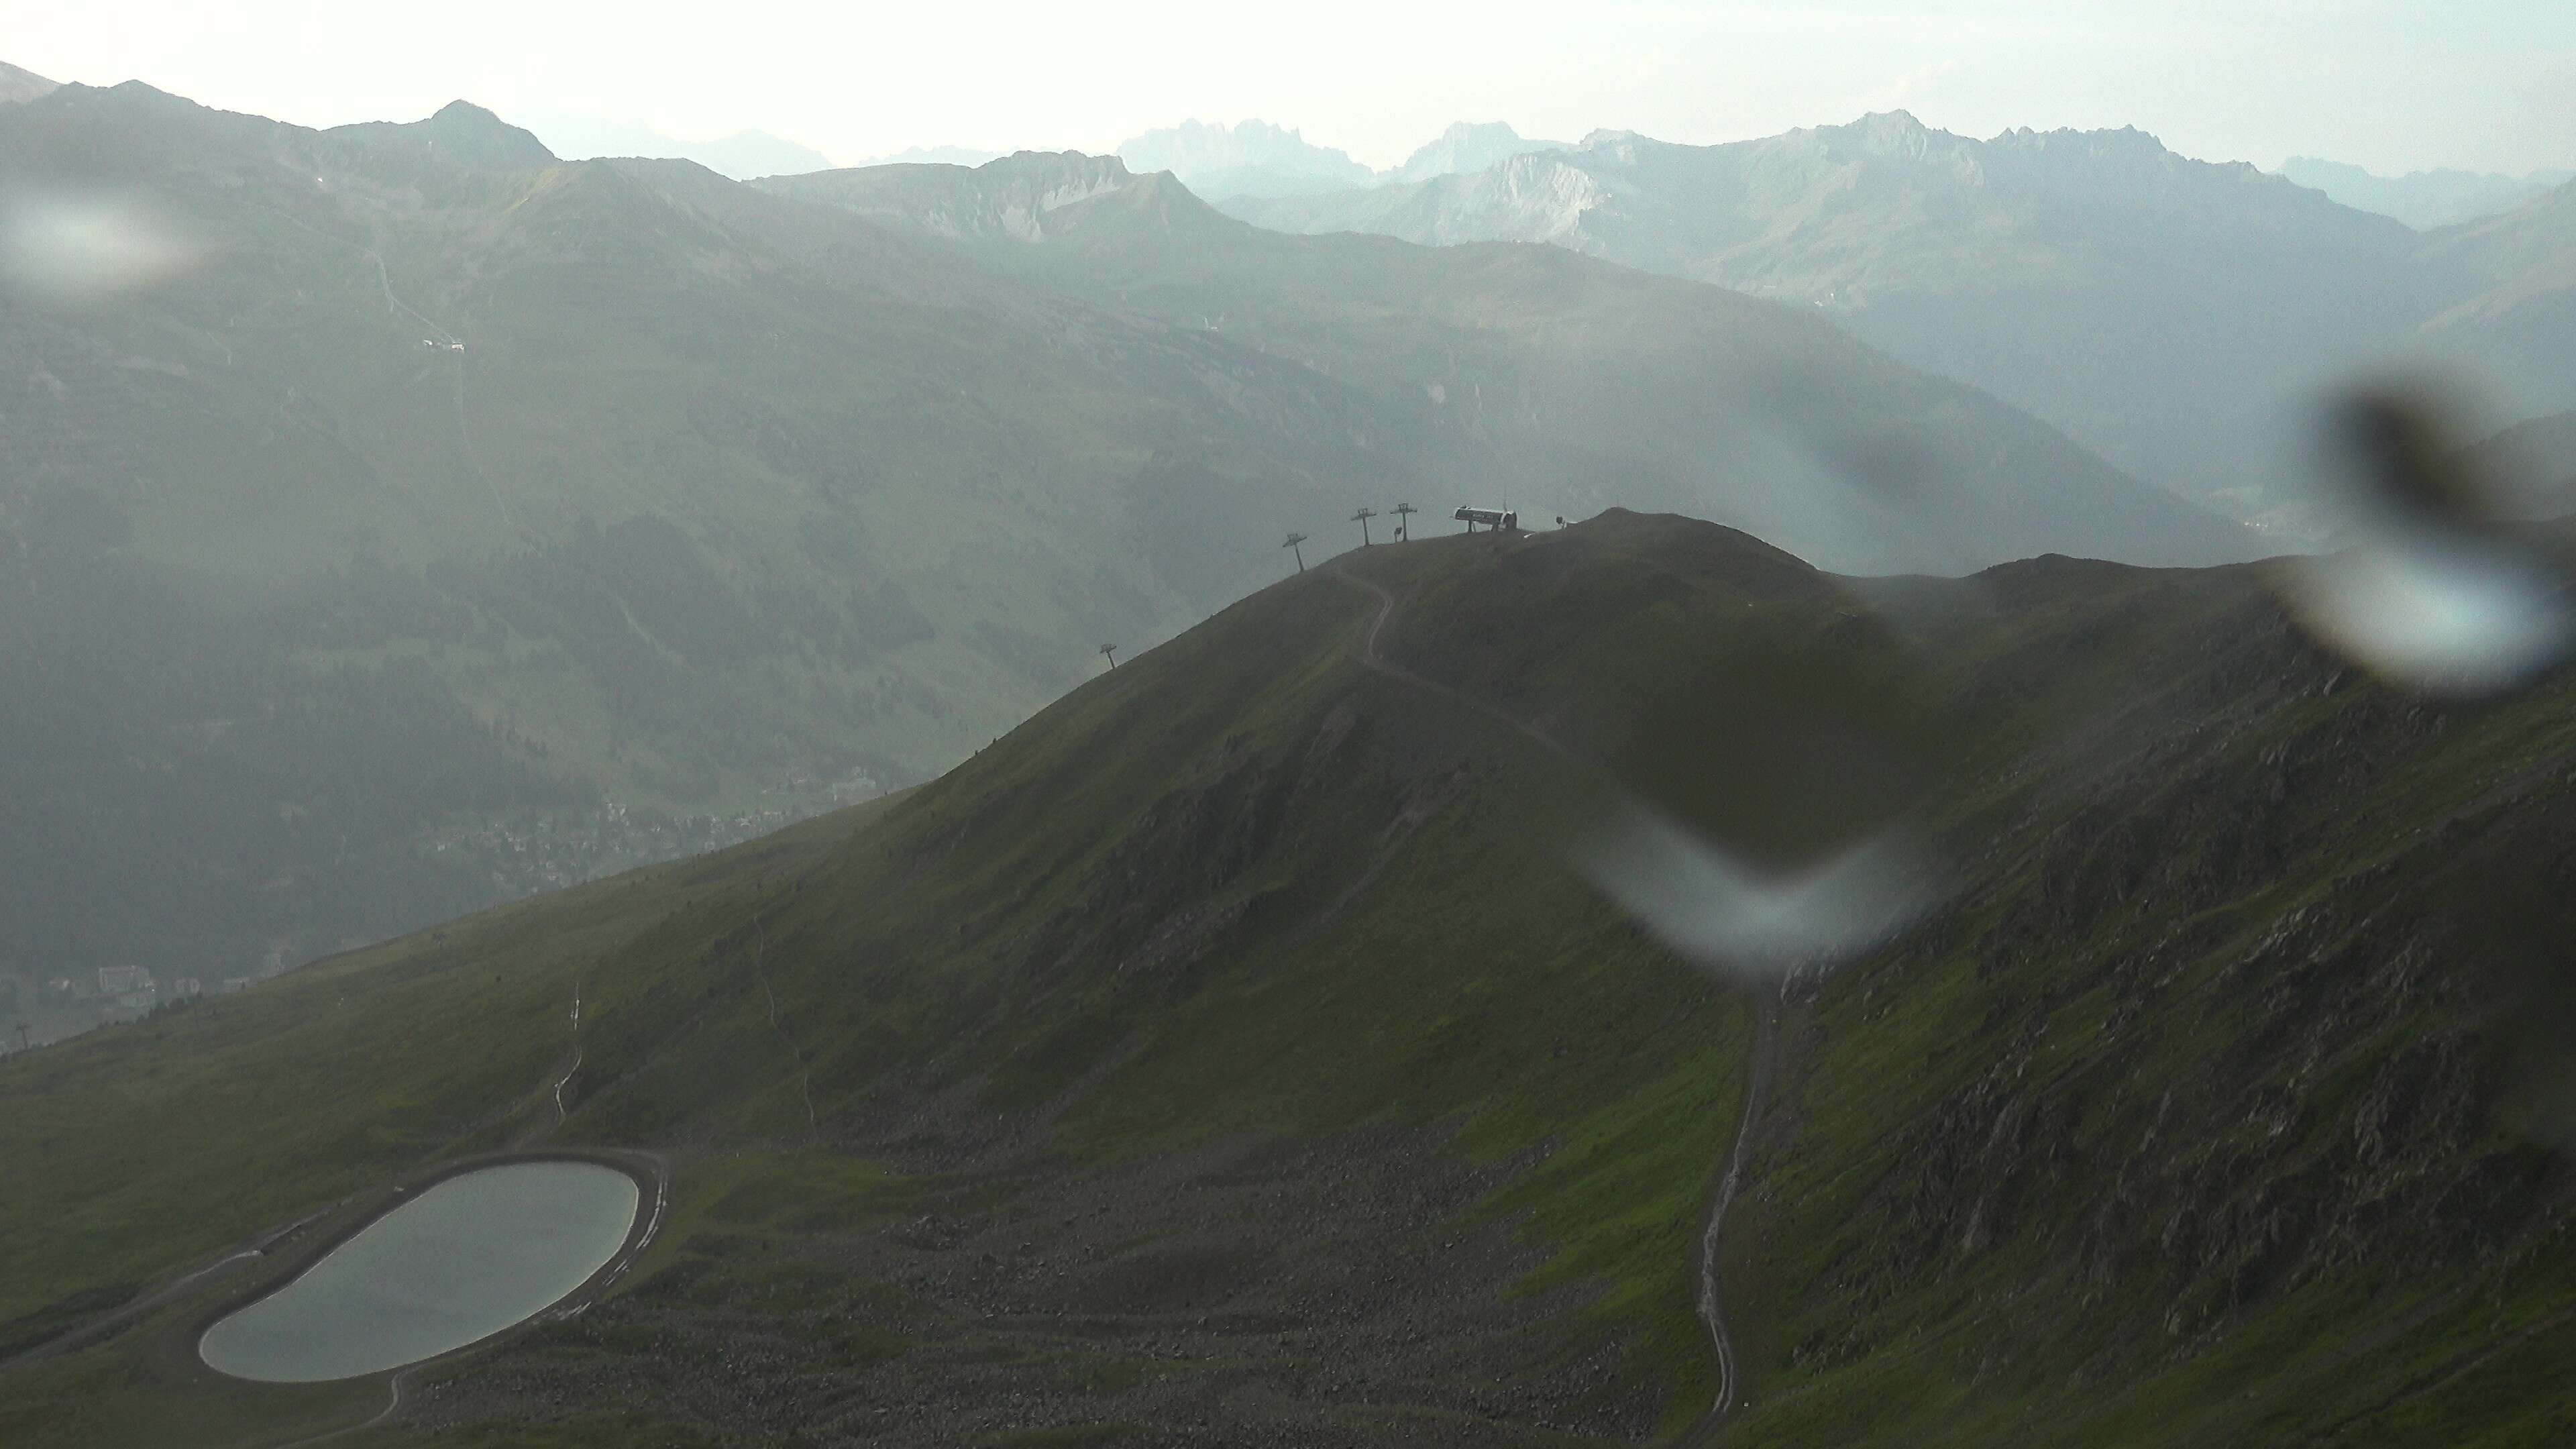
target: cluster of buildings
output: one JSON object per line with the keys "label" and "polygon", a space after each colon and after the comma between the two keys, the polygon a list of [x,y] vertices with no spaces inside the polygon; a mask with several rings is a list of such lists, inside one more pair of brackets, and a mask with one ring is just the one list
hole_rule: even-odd
{"label": "cluster of buildings", "polygon": [[641,866],[707,852],[751,840],[828,809],[875,797],[883,788],[865,772],[856,772],[828,782],[801,775],[772,793],[788,797],[778,806],[731,814],[665,815],[610,802],[589,811],[493,819],[435,842],[429,849],[437,856],[462,857],[494,885],[500,898],[512,899],[580,884]]}
{"label": "cluster of buildings", "polygon": [[[139,965],[97,967],[95,994],[82,989],[87,984],[76,978],[62,978],[49,983],[58,996],[96,1001],[103,1021],[135,1020],[161,1005],[207,995],[203,979],[193,976],[172,976],[165,981]],[[220,979],[218,993],[230,993],[248,989],[254,978],[239,976]]]}
{"label": "cluster of buildings", "polygon": [[212,994],[226,994],[247,990],[258,977],[248,975],[220,978],[211,985],[197,975],[160,977],[140,965],[97,967],[94,972],[52,977],[0,974],[0,1034],[0,1054],[28,1049],[75,1035],[100,1025],[141,1019],[160,1007]]}

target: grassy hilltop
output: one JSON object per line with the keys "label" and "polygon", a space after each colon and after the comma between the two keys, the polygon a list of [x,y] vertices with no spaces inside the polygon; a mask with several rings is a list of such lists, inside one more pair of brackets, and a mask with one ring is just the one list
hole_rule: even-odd
{"label": "grassy hilltop", "polygon": [[[2340,1433],[2373,1443],[2553,1443],[2567,1428],[2571,1222],[2557,1043],[2518,1029],[2564,988],[2568,682],[2494,706],[2434,708],[2354,676],[2289,630],[2253,570],[2151,571],[2046,557],[1963,580],[1850,584],[1716,526],[1616,513],[1564,533],[1385,546],[1275,585],[1084,686],[937,782],[724,854],[526,903],[303,970],[264,988],[0,1065],[0,1156],[37,1166],[0,1205],[0,1338],[36,1343],[388,1173],[507,1142],[622,1143],[677,1163],[670,1231],[599,1307],[413,1382],[387,1443],[1180,1442],[1192,1432],[1288,1442],[2225,1443]],[[1678,962],[1573,878],[1562,853],[1601,759],[1644,779],[1625,720],[1662,715],[1763,746],[1754,661],[1790,660],[1815,697],[1860,701],[1923,782],[1910,815],[1948,868],[1939,905],[1883,950],[1789,989],[1737,986]],[[140,1442],[183,1420],[206,1442],[257,1443],[375,1412],[382,1391],[241,1389],[188,1371],[184,1322],[221,1293],[221,1274],[69,1353],[0,1367],[0,1435],[13,1443]],[[1743,1408],[1702,1424],[1718,1381],[1695,1298],[1699,1226],[1742,1125],[1747,1177],[1717,1262]],[[1779,787],[1729,746],[1704,818]],[[573,991],[584,1001],[581,1065],[554,1114]]]}

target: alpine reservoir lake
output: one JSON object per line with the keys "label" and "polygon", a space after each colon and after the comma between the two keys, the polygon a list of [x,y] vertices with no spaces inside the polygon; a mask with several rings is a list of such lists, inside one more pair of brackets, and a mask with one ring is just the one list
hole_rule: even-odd
{"label": "alpine reservoir lake", "polygon": [[512,1327],[564,1298],[613,1257],[635,1221],[640,1199],[636,1184],[625,1172],[588,1162],[540,1161],[481,1168],[437,1183],[366,1226],[281,1289],[219,1320],[202,1337],[198,1351],[209,1367],[239,1378],[271,1382],[315,1382],[363,1375],[427,1359]]}

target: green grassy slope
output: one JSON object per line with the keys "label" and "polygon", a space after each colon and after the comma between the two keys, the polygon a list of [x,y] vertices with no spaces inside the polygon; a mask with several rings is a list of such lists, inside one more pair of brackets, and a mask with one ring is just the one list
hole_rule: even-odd
{"label": "green grassy slope", "polygon": [[[1848,586],[1726,529],[1617,513],[1559,535],[1426,541],[1291,578],[1083,687],[951,773],[869,815],[499,913],[310,969],[239,999],[0,1065],[0,1154],[48,1163],[41,1190],[0,1204],[0,1317],[22,1341],[382,1170],[513,1136],[650,1146],[683,1159],[672,1237],[593,1327],[502,1351],[498,1382],[641,1385],[686,1375],[655,1304],[800,1302],[794,1244],[948,1184],[887,1185],[844,1154],[969,1163],[997,1131],[1037,1131],[1064,1182],[1247,1132],[1315,1142],[1354,1125],[1455,1124],[1457,1152],[1530,1163],[1475,1208],[1542,1248],[1534,1278],[1476,1283],[1479,1297],[1583,1282],[1593,1295],[1558,1332],[1618,1344],[1622,1378],[1656,1387],[1665,1432],[1687,1432],[1716,1384],[1693,1304],[1697,1228],[1740,1117],[1757,1014],[1779,1040],[1720,1261],[1750,1399],[1727,1442],[2278,1442],[2311,1434],[2544,1443],[2570,1399],[2535,1370],[2564,1338],[2571,1249],[2562,1041],[2518,1030],[2564,988],[2567,681],[2497,706],[2434,708],[2349,675],[2288,632],[2253,571],[2155,572],[2045,558],[1961,581]],[[1565,755],[1635,764],[1632,721],[1673,707],[1721,732],[1769,707],[1726,662],[1787,657],[1821,699],[1864,686],[1876,719],[1930,780],[1918,820],[1949,867],[1942,903],[1909,933],[1821,982],[1741,989],[1679,964],[1573,879],[1558,855],[1595,777]],[[0,1377],[2,1428],[32,1432],[48,1404],[123,1374],[138,1415],[172,1391],[142,1332]],[[568,1057],[562,1009],[581,981],[584,1061],[558,1132],[542,1088]],[[636,1387],[633,1407],[679,1439],[734,1422]],[[1088,1423],[1146,1411],[1122,1379],[1086,1390]],[[181,1122],[146,1155],[98,1127]],[[564,1442],[616,1442],[614,1422],[559,1425]],[[112,1205],[93,1233],[59,1226],[89,1202]]]}

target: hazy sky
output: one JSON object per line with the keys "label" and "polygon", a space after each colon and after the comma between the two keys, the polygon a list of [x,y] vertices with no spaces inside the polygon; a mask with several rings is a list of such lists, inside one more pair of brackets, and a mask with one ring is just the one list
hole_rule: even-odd
{"label": "hazy sky", "polygon": [[1215,0],[1091,0],[1087,3],[632,0],[443,0],[438,5],[362,6],[343,0],[0,0],[0,58],[55,78],[103,85],[134,77],[205,102],[308,124],[419,116],[460,95],[504,113],[541,107],[642,121],[689,140],[749,127],[775,131],[847,160],[929,143],[1106,150],[1137,131],[1187,118],[1275,120],[1383,167],[1457,119],[1507,119],[1525,133],[1567,140],[1606,126],[1689,143],[1739,139],[1901,106],[1946,129],[1982,136],[2012,126],[2140,126],[2188,155],[2275,165],[2289,154],[2317,154],[2389,171],[2444,165],[2511,171],[2576,164],[2576,0],[2004,0],[1550,3],[1545,0],[1333,0],[1254,4]]}

